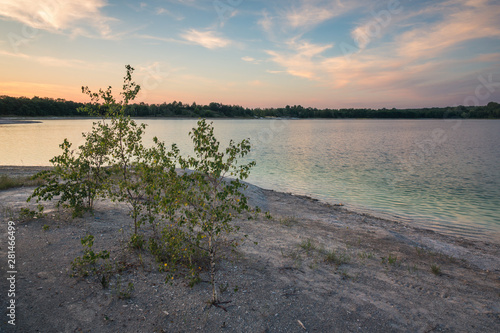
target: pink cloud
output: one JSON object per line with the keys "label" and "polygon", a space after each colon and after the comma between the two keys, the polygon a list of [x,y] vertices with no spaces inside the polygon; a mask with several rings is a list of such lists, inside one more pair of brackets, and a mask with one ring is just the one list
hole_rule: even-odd
{"label": "pink cloud", "polygon": [[209,49],[222,48],[227,46],[233,43],[228,39],[221,37],[217,36],[215,31],[200,31],[195,29],[191,29],[181,35],[181,37],[188,41],[202,46]]}

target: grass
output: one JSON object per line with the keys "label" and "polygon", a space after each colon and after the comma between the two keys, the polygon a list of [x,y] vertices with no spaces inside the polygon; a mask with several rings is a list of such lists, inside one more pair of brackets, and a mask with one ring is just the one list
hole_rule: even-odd
{"label": "grass", "polygon": [[281,225],[289,227],[298,223],[298,219],[294,216],[287,216],[282,218],[281,219],[280,217],[279,222]]}
{"label": "grass", "polygon": [[418,269],[417,265],[413,264],[413,266],[410,266],[408,263],[407,268],[408,272],[411,274],[416,274],[418,273]]}
{"label": "grass", "polygon": [[350,261],[350,256],[345,252],[344,252],[333,250],[329,251],[325,251],[325,257],[324,261],[328,263],[332,263],[338,266],[349,263]]}
{"label": "grass", "polygon": [[317,249],[317,247],[313,240],[312,239],[308,239],[303,241],[298,246],[307,252],[309,252]]}
{"label": "grass", "polygon": [[365,251],[358,253],[358,257],[362,259],[371,259],[375,257],[375,255],[371,252],[363,252]]}
{"label": "grass", "polygon": [[397,256],[394,256],[391,254],[390,253],[388,257],[381,257],[381,260],[382,264],[388,263],[390,265],[396,266],[397,264]]}
{"label": "grass", "polygon": [[431,272],[436,275],[438,276],[442,274],[440,266],[436,264],[431,264]]}
{"label": "grass", "polygon": [[12,188],[27,186],[38,186],[42,184],[43,184],[43,180],[39,179],[31,179],[33,178],[29,176],[17,177],[11,177],[7,175],[0,175],[0,190],[6,190]]}

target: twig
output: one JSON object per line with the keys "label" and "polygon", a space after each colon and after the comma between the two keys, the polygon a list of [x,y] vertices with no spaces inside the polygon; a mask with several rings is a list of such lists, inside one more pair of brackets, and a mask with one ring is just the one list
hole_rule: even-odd
{"label": "twig", "polygon": [[226,312],[227,312],[227,309],[223,306],[220,304],[227,304],[231,302],[232,301],[226,301],[222,302],[218,301],[216,302],[212,302],[211,305],[222,309]]}

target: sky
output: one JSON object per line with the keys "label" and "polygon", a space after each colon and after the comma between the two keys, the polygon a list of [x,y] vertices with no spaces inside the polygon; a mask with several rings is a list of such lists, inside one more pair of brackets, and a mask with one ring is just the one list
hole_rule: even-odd
{"label": "sky", "polygon": [[147,0],[143,1],[91,0],[0,0],[0,95],[59,98],[83,102],[89,100],[81,91],[82,85],[94,90],[111,86],[116,94],[120,92],[127,63],[136,69],[132,77],[143,88],[136,102],[155,103],[174,102],[205,104],[212,102],[241,105],[245,107],[282,107],[289,105],[323,108],[404,108],[467,105],[484,105],[491,101],[500,102],[500,0],[401,1],[335,0]]}

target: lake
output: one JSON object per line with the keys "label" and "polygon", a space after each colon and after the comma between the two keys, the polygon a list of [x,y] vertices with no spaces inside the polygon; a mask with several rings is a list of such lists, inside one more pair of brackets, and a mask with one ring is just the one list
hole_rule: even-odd
{"label": "lake", "polygon": [[[247,181],[265,188],[311,196],[332,203],[342,203],[352,209],[415,224],[444,233],[475,239],[500,240],[500,120],[292,120],[276,119],[232,120],[214,120],[215,133],[224,146],[230,139],[239,140],[250,137],[253,149],[249,158],[258,162]],[[58,146],[66,137],[76,147],[84,142],[80,133],[91,129],[92,120],[52,119],[33,124],[0,125],[0,165],[50,165],[49,159],[61,152]],[[169,144],[175,142],[185,154],[192,152],[188,133],[196,124],[196,120],[140,119],[148,125],[144,141],[147,145],[155,135]]]}

